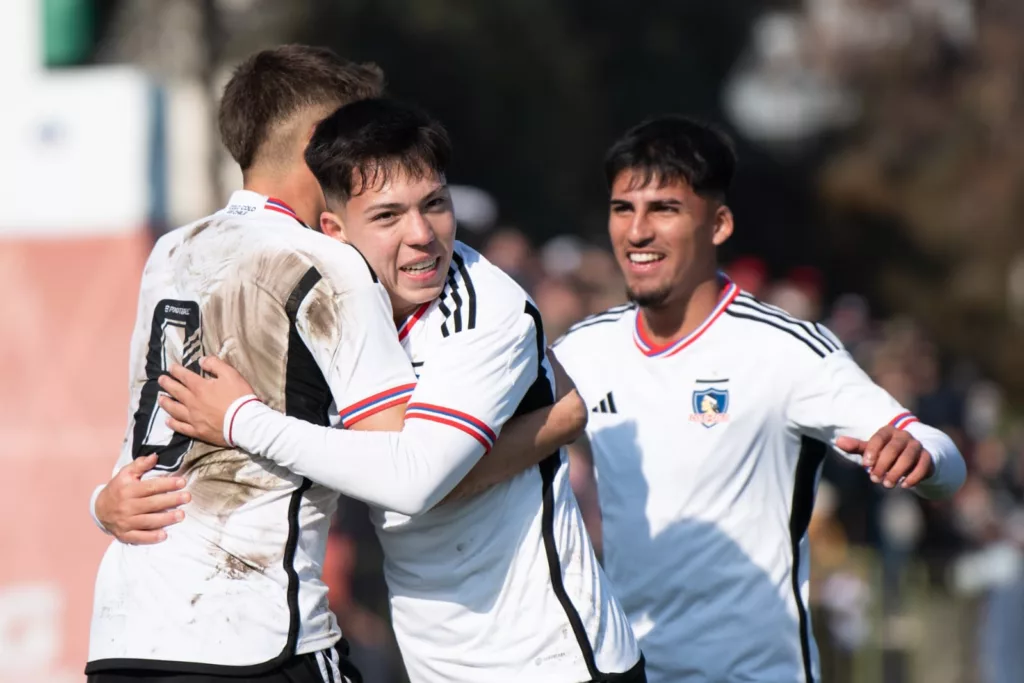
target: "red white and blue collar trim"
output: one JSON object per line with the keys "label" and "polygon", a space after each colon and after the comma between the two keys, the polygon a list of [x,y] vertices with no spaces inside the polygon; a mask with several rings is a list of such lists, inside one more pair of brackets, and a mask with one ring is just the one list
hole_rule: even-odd
{"label": "red white and blue collar trim", "polygon": [[305,225],[290,206],[281,200],[272,197],[268,197],[265,202],[264,209],[281,213],[288,216]]}
{"label": "red white and blue collar trim", "polygon": [[236,216],[248,216],[257,212],[261,209],[274,212],[288,217],[294,220],[304,227],[307,227],[289,205],[283,201],[272,197],[267,197],[250,190],[238,190],[233,193],[228,204],[220,213]]}
{"label": "red white and blue collar trim", "polygon": [[423,304],[403,322],[398,329],[398,337],[399,341],[403,341],[409,334],[418,321],[423,317],[434,301],[433,300]]}
{"label": "red white and blue collar trim", "polygon": [[740,288],[734,283],[723,275],[721,278],[725,284],[717,304],[712,312],[696,330],[674,342],[660,346],[651,341],[643,329],[641,321],[642,311],[638,308],[636,312],[633,335],[634,342],[640,351],[646,356],[652,358],[663,358],[675,355],[696,341],[722,314],[740,292]]}

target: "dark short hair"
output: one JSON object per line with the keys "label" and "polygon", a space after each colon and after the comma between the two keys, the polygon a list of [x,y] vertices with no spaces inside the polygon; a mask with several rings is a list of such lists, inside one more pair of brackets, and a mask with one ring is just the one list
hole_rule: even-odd
{"label": "dark short hair", "polygon": [[341,107],[318,125],[307,147],[305,160],[327,196],[347,201],[358,187],[362,189],[382,186],[397,171],[408,173],[411,177],[420,178],[431,172],[446,174],[452,152],[449,136],[442,125],[418,107],[391,99],[379,98],[358,101]]}
{"label": "dark short hair", "polygon": [[609,148],[605,158],[605,174],[609,190],[623,171],[637,172],[633,185],[643,187],[656,180],[662,185],[682,179],[699,195],[724,199],[731,183],[736,164],[736,155],[731,141],[728,136],[707,124],[677,115],[669,115],[649,119],[629,130]]}
{"label": "dark short hair", "polygon": [[262,145],[266,142],[271,128],[306,107],[322,107],[328,110],[355,100],[380,96],[384,88],[383,72],[375,64],[360,64],[343,60],[330,49],[301,45],[286,45],[256,53],[245,60],[236,68],[224,91],[219,107],[218,122],[222,142],[244,172],[252,166]]}

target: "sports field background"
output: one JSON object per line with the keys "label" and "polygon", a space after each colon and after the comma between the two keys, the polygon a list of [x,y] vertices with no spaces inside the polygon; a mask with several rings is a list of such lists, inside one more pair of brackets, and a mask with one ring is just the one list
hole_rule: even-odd
{"label": "sports field background", "polygon": [[[155,235],[216,209],[240,179],[215,141],[216,93],[235,62],[253,50],[290,41],[329,45],[345,57],[381,64],[393,94],[421,102],[449,127],[457,154],[452,175],[461,237],[517,278],[535,296],[552,339],[578,319],[622,301],[622,288],[604,240],[605,200],[600,164],[604,148],[618,133],[647,115],[672,111],[709,118],[736,137],[741,166],[732,198],[738,229],[723,254],[727,271],[743,286],[795,315],[827,322],[874,378],[918,415],[954,435],[968,461],[970,479],[952,503],[926,504],[909,495],[881,493],[856,469],[834,461],[827,466],[813,524],[812,603],[826,682],[949,683],[1024,681],[1024,191],[1024,4],[1016,0],[651,0],[626,4],[609,0],[373,0],[5,0],[0,45],[5,95],[0,120],[0,466],[5,482],[0,505],[0,683],[82,681],[94,570],[108,540],[90,522],[86,506],[93,487],[110,475],[125,425],[127,349],[141,267]],[[340,562],[326,568],[336,608],[369,680],[400,681],[402,672],[389,634],[377,544],[359,505],[345,503],[332,536]]]}

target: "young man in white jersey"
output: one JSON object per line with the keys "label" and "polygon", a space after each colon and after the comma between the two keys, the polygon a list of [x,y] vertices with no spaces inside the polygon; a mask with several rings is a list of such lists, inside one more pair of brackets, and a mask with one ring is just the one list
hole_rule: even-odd
{"label": "young man in white jersey", "polygon": [[[325,429],[290,418],[256,399],[246,381],[225,363],[207,358],[203,368],[214,377],[206,379],[179,367],[160,383],[178,402],[161,399],[175,430],[212,442],[236,444],[327,486],[340,487],[351,474],[338,461],[339,454],[355,450],[371,461],[397,450],[463,451],[485,461],[495,436],[511,416],[552,403],[552,385],[540,316],[529,297],[514,281],[471,249],[454,241],[455,227],[444,177],[451,149],[442,126],[415,108],[385,100],[368,100],[343,107],[318,126],[305,156],[327,196],[329,210],[321,218],[322,231],[356,245],[390,292],[398,334],[418,373],[418,383],[406,411],[402,434],[388,435]],[[564,454],[557,449],[536,466],[467,500],[432,509],[433,499],[410,504],[403,515],[376,509],[372,515],[384,550],[393,624],[410,678],[415,683],[644,681],[644,665],[629,626],[597,562],[570,488]],[[420,440],[425,424],[436,429],[429,443]]]}
{"label": "young man in white jersey", "polygon": [[[323,194],[301,156],[315,124],[343,102],[380,94],[382,83],[378,69],[345,63],[327,50],[291,46],[261,53],[246,61],[228,84],[221,107],[222,136],[243,170],[246,185],[222,211],[159,239],[143,273],[137,321],[131,344],[130,424],[118,463],[130,481],[97,491],[96,509],[145,511],[118,521],[127,539],[170,521],[178,522],[158,545],[110,544],[97,576],[87,675],[93,683],[144,680],[196,683],[224,680],[303,682],[357,680],[359,674],[343,664],[335,647],[340,637],[320,576],[327,530],[336,492],[240,450],[212,447],[168,430],[158,406],[158,378],[173,361],[195,368],[203,353],[219,353],[244,369],[267,401],[289,415],[327,426],[339,412],[349,415],[348,427],[397,428],[416,379],[395,336],[389,298],[358,251],[305,227],[323,210]],[[355,452],[342,456],[363,470],[339,488],[359,499],[379,505],[402,486],[414,497],[447,495],[458,478],[449,475],[463,463],[405,453],[365,463]],[[138,475],[151,468],[155,477],[139,482]],[[439,476],[433,480],[420,475],[426,466]],[[139,542],[162,539],[138,535]],[[540,444],[555,449],[560,440]],[[184,502],[187,508],[165,512]]]}
{"label": "young man in white jersey", "polygon": [[733,233],[733,216],[724,201],[736,162],[729,142],[709,127],[680,118],[666,116],[634,127],[610,149],[605,162],[610,195],[609,234],[632,302],[581,321],[553,349],[593,411],[575,464],[594,466],[601,519],[594,536],[603,540],[603,563],[644,650],[650,680],[665,683],[729,681],[818,683],[820,670],[808,615],[808,525],[822,462],[831,449],[866,466],[874,482],[909,488],[926,497],[950,497],[965,480],[965,464],[950,438],[924,425],[863,373],[832,333],[817,323],[799,320],[756,300],[717,272],[716,249]]}

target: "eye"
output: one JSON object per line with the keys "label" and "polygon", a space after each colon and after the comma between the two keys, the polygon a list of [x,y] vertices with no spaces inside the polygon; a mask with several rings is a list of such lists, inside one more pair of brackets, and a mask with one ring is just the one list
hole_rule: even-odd
{"label": "eye", "polygon": [[447,197],[439,196],[428,201],[425,208],[430,211],[445,210],[449,203]]}
{"label": "eye", "polygon": [[374,222],[387,222],[392,221],[397,218],[397,214],[393,211],[383,211],[372,216],[371,220]]}
{"label": "eye", "polygon": [[613,204],[612,207],[612,212],[616,214],[626,214],[632,212],[632,206],[627,204]]}

